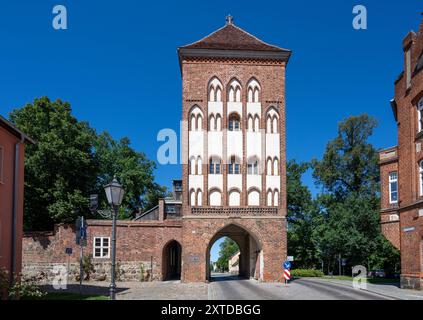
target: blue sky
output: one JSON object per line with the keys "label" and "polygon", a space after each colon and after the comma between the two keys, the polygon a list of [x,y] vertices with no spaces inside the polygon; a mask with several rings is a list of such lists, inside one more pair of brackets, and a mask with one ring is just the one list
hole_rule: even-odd
{"label": "blue sky", "polygon": [[[97,131],[108,130],[116,139],[126,135],[131,139],[133,147],[146,153],[154,161],[159,143],[156,138],[158,131],[164,128],[178,129],[181,112],[181,79],[176,51],[176,47],[198,40],[223,25],[227,14],[233,15],[235,24],[269,43],[294,50],[287,69],[287,158],[303,161],[321,157],[327,141],[335,137],[337,130],[337,123],[346,117],[367,112],[380,122],[371,140],[378,149],[396,144],[396,126],[388,103],[393,95],[393,83],[402,69],[402,39],[410,29],[418,30],[423,8],[420,0],[388,1],[285,1],[277,0],[249,1],[102,1],[26,1],[20,0],[0,3],[0,114],[6,116],[13,109],[44,95],[69,101],[77,118],[88,121]],[[53,30],[52,25],[52,7],[58,4],[65,5],[68,12],[68,30]],[[368,12],[368,30],[354,30],[352,26],[352,7],[358,4],[365,5]],[[180,178],[180,165],[159,166],[155,172],[158,183],[170,186],[171,178]],[[303,181],[315,192],[313,181],[308,173]],[[212,253],[212,258],[216,256],[218,242]]]}

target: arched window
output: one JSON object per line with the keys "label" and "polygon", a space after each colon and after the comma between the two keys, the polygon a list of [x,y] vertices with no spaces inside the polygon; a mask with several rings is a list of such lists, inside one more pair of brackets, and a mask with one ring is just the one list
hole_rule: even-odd
{"label": "arched window", "polygon": [[259,206],[260,204],[260,193],[258,189],[254,188],[252,188],[248,193],[248,205],[251,206]]}
{"label": "arched window", "polygon": [[420,180],[419,178],[420,182],[420,196],[423,196],[423,160],[421,160],[419,164],[419,174]]}
{"label": "arched window", "polygon": [[209,117],[209,131],[215,131],[216,127],[216,120],[213,114],[212,113]]}
{"label": "arched window", "polygon": [[272,169],[273,167],[272,159],[270,157],[267,159],[266,170],[266,174],[269,175],[273,175]]}
{"label": "arched window", "polygon": [[228,169],[229,174],[240,174],[240,162],[238,158],[234,156],[231,156],[229,166],[229,171]]}
{"label": "arched window", "polygon": [[202,206],[202,193],[201,189],[198,189],[197,192],[197,206]]}
{"label": "arched window", "polygon": [[196,204],[196,194],[194,189],[191,189],[190,194],[190,204],[191,206],[195,206]]}
{"label": "arched window", "polygon": [[279,204],[279,191],[276,189],[275,188],[273,195],[273,204],[274,206],[278,206]]}
{"label": "arched window", "polygon": [[277,176],[278,174],[279,176],[279,162],[277,157],[275,157],[273,161],[273,175]]}
{"label": "arched window", "polygon": [[267,206],[272,206],[273,194],[271,190],[268,190],[267,193]]}
{"label": "arched window", "polygon": [[229,206],[240,206],[240,198],[241,196],[239,191],[235,189],[231,190],[230,189],[229,196]]}
{"label": "arched window", "polygon": [[221,162],[220,158],[216,157],[212,157],[210,158],[209,167],[209,174],[221,174]]}
{"label": "arched window", "polygon": [[418,117],[418,130],[419,132],[423,131],[423,98],[421,98],[418,103],[417,105]]}
{"label": "arched window", "polygon": [[202,174],[202,158],[199,156],[198,155],[197,162],[197,174],[200,175]]}
{"label": "arched window", "polygon": [[259,162],[257,157],[252,157],[248,160],[247,167],[247,174],[250,175],[258,175],[259,173]]}
{"label": "arched window", "polygon": [[216,131],[221,131],[221,118],[220,114],[217,114],[216,117],[215,121],[216,123]]}
{"label": "arched window", "polygon": [[216,189],[214,189],[210,191],[209,196],[209,200],[210,206],[221,206],[222,199],[221,198],[221,194],[220,190]]}
{"label": "arched window", "polygon": [[236,113],[232,113],[229,115],[228,122],[228,130],[231,131],[238,131],[241,129],[240,124],[240,116]]}

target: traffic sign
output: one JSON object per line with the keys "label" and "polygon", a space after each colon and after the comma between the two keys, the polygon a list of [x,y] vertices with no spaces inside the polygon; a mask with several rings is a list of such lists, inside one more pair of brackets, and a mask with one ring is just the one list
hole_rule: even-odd
{"label": "traffic sign", "polygon": [[291,262],[294,261],[294,256],[287,256],[287,261]]}
{"label": "traffic sign", "polygon": [[285,261],[283,265],[283,268],[286,269],[290,269],[291,267],[291,262],[289,261]]}
{"label": "traffic sign", "polygon": [[291,274],[289,269],[285,269],[284,272],[284,279],[287,281],[291,279]]}
{"label": "traffic sign", "polygon": [[66,249],[65,247],[65,253],[69,255],[73,254],[72,253],[72,248],[71,247],[67,247]]}

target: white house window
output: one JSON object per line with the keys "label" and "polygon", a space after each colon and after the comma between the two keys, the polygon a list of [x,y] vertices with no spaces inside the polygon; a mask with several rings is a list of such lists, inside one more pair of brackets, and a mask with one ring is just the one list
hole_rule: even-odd
{"label": "white house window", "polygon": [[240,174],[240,165],[239,163],[234,156],[232,156],[229,165],[229,174]]}
{"label": "white house window", "polygon": [[420,133],[423,129],[423,98],[420,100],[417,105],[418,117],[418,130]]}
{"label": "white house window", "polygon": [[397,172],[393,172],[389,173],[389,199],[390,203],[397,203],[398,201],[398,179]]}
{"label": "white house window", "polygon": [[221,166],[220,159],[214,158],[212,158],[209,165],[209,173],[212,174],[221,174]]}
{"label": "white house window", "polygon": [[258,173],[258,160],[254,159],[251,159],[247,165],[247,171],[249,175],[257,175]]}
{"label": "white house window", "polygon": [[231,131],[239,131],[240,129],[240,118],[238,114],[234,113],[229,116],[229,121],[228,130]]}
{"label": "white house window", "polygon": [[108,237],[94,237],[93,246],[94,244],[93,250],[93,254],[94,258],[109,258],[110,256],[110,238]]}

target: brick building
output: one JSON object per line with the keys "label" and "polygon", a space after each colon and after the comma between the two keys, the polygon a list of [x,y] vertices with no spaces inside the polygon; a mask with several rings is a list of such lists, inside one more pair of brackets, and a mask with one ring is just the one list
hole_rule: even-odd
{"label": "brick building", "polygon": [[18,274],[21,272],[22,234],[23,224],[24,169],[25,143],[33,143],[33,141],[4,118],[0,116],[0,268],[5,268],[12,278],[13,273]]}
{"label": "brick building", "polygon": [[[141,263],[154,279],[180,278],[186,282],[206,281],[211,277],[210,250],[214,242],[225,235],[237,242],[240,249],[239,271],[241,275],[267,281],[277,281],[280,277],[281,264],[286,259],[286,218],[285,101],[285,67],[292,52],[263,42],[233,24],[232,17],[227,17],[226,25],[202,39],[178,49],[183,88],[182,97],[183,111],[182,149],[183,161],[182,180],[174,180],[174,193],[172,198],[161,199],[158,206],[140,215],[133,221],[119,221],[117,233],[117,258],[127,277],[138,276]],[[73,230],[60,225],[54,234],[29,234],[25,242],[24,253],[28,273],[66,261],[65,246],[74,246]],[[92,254],[98,270],[105,270],[109,267],[110,239],[110,221],[88,221],[88,252]],[[75,254],[73,261],[78,261]],[[40,260],[38,265],[33,263]]]}
{"label": "brick building", "polygon": [[417,33],[409,32],[403,40],[402,44],[404,55],[404,69],[395,82],[395,96],[391,101],[391,105],[398,128],[398,145],[380,152],[381,192],[381,218],[382,232],[401,252],[401,287],[423,289],[423,152],[422,148],[423,138],[423,20]]}

